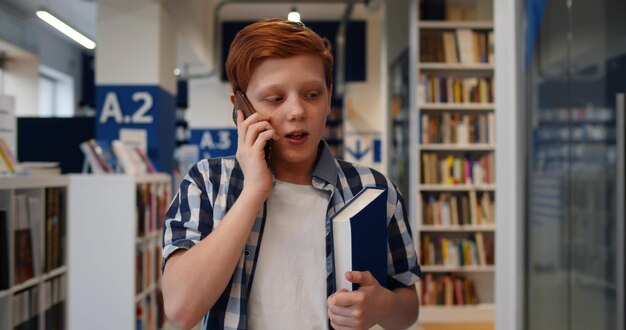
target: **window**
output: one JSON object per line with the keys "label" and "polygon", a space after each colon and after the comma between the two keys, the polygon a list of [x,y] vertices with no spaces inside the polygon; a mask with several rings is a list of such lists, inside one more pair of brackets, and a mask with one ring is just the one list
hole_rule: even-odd
{"label": "window", "polygon": [[74,81],[69,75],[45,66],[40,65],[39,90],[39,104],[38,115],[44,117],[69,117],[73,116],[75,111],[74,92]]}

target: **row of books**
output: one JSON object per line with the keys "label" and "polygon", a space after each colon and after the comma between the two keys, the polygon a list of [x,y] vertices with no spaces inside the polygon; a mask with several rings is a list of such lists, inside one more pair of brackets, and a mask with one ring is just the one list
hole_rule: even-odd
{"label": "row of books", "polygon": [[462,156],[448,153],[426,152],[422,152],[422,183],[427,184],[442,184],[447,185],[470,184],[478,185],[487,184],[492,184],[495,182],[494,161],[493,153],[477,154],[466,154]]}
{"label": "row of books", "polygon": [[12,317],[14,330],[22,330],[39,329],[39,319],[40,315],[39,306],[39,287],[35,286],[16,293],[15,294],[12,299],[13,309],[13,313]]}
{"label": "row of books", "polygon": [[8,289],[10,286],[10,276],[9,253],[9,238],[8,213],[6,210],[0,209],[0,291]]}
{"label": "row of books", "polygon": [[453,31],[422,30],[420,37],[420,61],[426,63],[461,63],[465,64],[482,63],[494,63],[494,31],[476,30],[460,28]]}
{"label": "row of books", "polygon": [[162,329],[165,323],[166,319],[164,311],[164,307],[162,293],[160,289],[157,289],[154,296],[148,294],[145,299],[137,303],[136,308],[136,330],[155,330]]}
{"label": "row of books", "polygon": [[457,275],[448,275],[436,276],[428,272],[420,282],[420,287],[421,297],[420,302],[424,305],[443,305],[447,306],[458,305],[474,305],[480,302],[477,296],[474,281],[470,278]]}
{"label": "row of books", "polygon": [[494,79],[491,77],[472,77],[462,78],[453,76],[437,75],[433,75],[422,73],[419,78],[417,98],[419,103],[493,103],[495,94],[494,87]]}
{"label": "row of books", "polygon": [[64,254],[66,243],[65,241],[66,237],[65,233],[66,217],[66,191],[62,188],[47,188],[45,191],[46,197],[45,220],[45,256],[44,271],[48,272],[65,265]]}
{"label": "row of books", "polygon": [[165,214],[168,204],[170,201],[170,190],[167,184],[163,183],[155,183],[153,184],[141,184],[137,186],[136,195],[137,227],[137,237],[141,237],[153,233],[162,228]]}
{"label": "row of books", "polygon": [[14,268],[15,284],[20,284],[32,278],[40,271],[43,260],[42,250],[39,245],[41,244],[40,236],[42,228],[40,211],[41,209],[41,200],[36,197],[30,197],[25,194],[15,194],[15,210],[13,222],[14,246]]}
{"label": "row of books", "polygon": [[455,267],[472,266],[482,266],[493,265],[494,261],[494,248],[493,239],[489,237],[481,232],[475,232],[467,238],[451,238],[438,235],[433,237],[429,234],[423,234],[420,242],[421,258],[422,266],[435,265]]}
{"label": "row of books", "polygon": [[491,192],[476,192],[472,191],[468,193],[452,193],[424,194],[423,207],[423,224],[428,225],[440,225],[444,226],[457,225],[476,225],[495,224],[495,206],[494,197]]}
{"label": "row of books", "polygon": [[[63,254],[65,243],[64,227],[65,217],[65,202],[64,191],[60,188],[47,188],[45,192],[46,196],[45,210],[40,197],[21,194],[15,194],[15,210],[11,228],[14,236],[14,268],[15,284],[20,284],[34,277],[57,268],[64,264]],[[9,281],[8,234],[8,212],[0,210],[0,253],[3,257],[0,261],[0,289],[7,289],[10,285]]]}
{"label": "row of books", "polygon": [[43,287],[44,294],[43,297],[44,300],[43,305],[45,317],[45,329],[65,329],[65,319],[66,309],[65,305],[67,289],[66,275],[61,275],[44,282]]}
{"label": "row of books", "polygon": [[79,146],[85,156],[85,160],[92,172],[97,174],[121,172],[131,174],[135,174],[156,173],[157,171],[154,165],[144,150],[140,147],[121,140],[115,140],[110,143],[104,140],[99,140],[92,139],[82,142]]}
{"label": "row of books", "polygon": [[493,112],[474,114],[446,112],[442,113],[431,113],[423,112],[420,119],[421,133],[421,143],[427,144],[432,143],[457,144],[463,145],[473,143],[478,143],[491,144],[495,143],[495,121]]}
{"label": "row of books", "polygon": [[158,246],[152,246],[148,245],[136,247],[135,255],[136,279],[136,294],[140,294],[145,291],[150,289],[155,284],[159,282],[161,270],[160,268],[161,260],[161,248]]}

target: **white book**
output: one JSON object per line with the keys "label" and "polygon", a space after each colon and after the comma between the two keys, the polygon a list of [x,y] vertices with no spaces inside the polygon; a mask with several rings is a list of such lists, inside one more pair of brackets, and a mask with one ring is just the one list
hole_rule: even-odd
{"label": "white book", "polygon": [[466,64],[471,64],[477,62],[474,55],[475,51],[474,52],[473,32],[471,29],[467,29],[461,28],[456,31],[457,35],[458,48],[459,52],[460,62]]}

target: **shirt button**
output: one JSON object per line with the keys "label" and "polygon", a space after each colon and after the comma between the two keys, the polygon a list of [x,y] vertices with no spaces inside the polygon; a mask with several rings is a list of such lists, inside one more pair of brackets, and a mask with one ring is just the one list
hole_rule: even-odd
{"label": "shirt button", "polygon": [[250,250],[246,249],[244,250],[244,254],[246,257],[250,255]]}

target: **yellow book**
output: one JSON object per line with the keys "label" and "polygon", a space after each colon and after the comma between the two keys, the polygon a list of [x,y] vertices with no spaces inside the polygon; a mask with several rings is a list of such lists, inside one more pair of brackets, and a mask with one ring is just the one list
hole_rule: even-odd
{"label": "yellow book", "polygon": [[454,175],[451,175],[450,173],[454,167],[454,158],[452,155],[448,155],[447,160],[447,167],[446,165],[447,171],[447,182],[445,183],[452,185],[454,184]]}
{"label": "yellow book", "polygon": [[447,244],[447,239],[443,238],[441,238],[441,246],[443,263],[444,265],[448,265],[449,264],[448,255]]}

